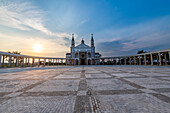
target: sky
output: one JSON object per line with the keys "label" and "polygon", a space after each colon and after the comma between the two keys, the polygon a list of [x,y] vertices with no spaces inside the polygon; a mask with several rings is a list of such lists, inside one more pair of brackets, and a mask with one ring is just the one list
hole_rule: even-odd
{"label": "sky", "polygon": [[[95,42],[96,52],[100,52],[103,57],[116,56],[121,56],[125,55],[136,54],[138,50],[152,51],[170,48],[170,0],[0,0],[0,51],[17,51],[21,52],[21,54],[38,56],[59,57],[65,57],[66,52],[70,52],[71,34],[74,33],[75,35],[76,45],[80,44],[81,40],[84,39],[86,44],[90,44],[90,39],[91,33],[93,33]],[[35,45],[41,45],[41,51],[35,51]]]}

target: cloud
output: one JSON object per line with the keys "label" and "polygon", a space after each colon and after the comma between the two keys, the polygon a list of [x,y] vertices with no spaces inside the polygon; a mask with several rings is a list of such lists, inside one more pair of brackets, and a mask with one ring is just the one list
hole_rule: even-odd
{"label": "cloud", "polygon": [[159,18],[146,22],[142,22],[142,23],[131,26],[126,27],[126,28],[115,30],[109,30],[114,38],[111,39],[111,41],[106,40],[108,41],[99,42],[97,45],[98,50],[102,52],[104,56],[118,56],[125,55],[136,54],[138,50],[145,49],[143,50],[150,51],[164,49],[170,48],[169,41],[167,40],[170,40],[170,33],[169,28],[170,30],[170,26],[169,19],[170,21],[170,16],[166,16],[164,17]]}
{"label": "cloud", "polygon": [[62,37],[69,37],[69,34],[65,33],[54,33],[49,30],[45,27],[44,26],[44,19],[45,12],[41,10],[37,7],[32,4],[31,2],[27,1],[21,1],[23,0],[15,1],[10,0],[12,1],[6,0],[8,1],[0,1],[0,25],[2,25],[14,28],[21,30],[24,30],[29,31],[33,29],[40,31],[46,34],[51,36]]}
{"label": "cloud", "polygon": [[85,19],[80,22],[81,25],[87,22],[89,20]]}
{"label": "cloud", "polygon": [[[71,36],[72,35],[65,32],[61,33],[56,32],[52,32],[47,28],[44,26],[45,22],[45,18],[46,12],[40,9],[31,2],[29,1],[16,0],[18,1],[7,0],[3,1],[4,0],[0,1],[0,25],[6,26],[12,28],[18,29],[24,31],[30,31],[29,35],[23,37],[22,34],[13,32],[15,34],[8,34],[5,32],[1,32],[0,35],[0,47],[1,51],[13,51],[18,50],[16,51],[21,51],[22,54],[32,55],[41,56],[48,56],[61,57],[65,57],[65,53],[69,51],[69,47]],[[43,47],[44,48],[42,52],[38,54],[33,52],[32,48],[34,43],[40,43]],[[33,32],[38,32],[39,34],[39,31],[46,34],[47,35],[41,35],[41,37],[38,36],[38,37],[33,34],[31,34]],[[8,30],[9,29],[5,30],[8,31]],[[77,36],[76,33],[75,36]]]}
{"label": "cloud", "polygon": [[[19,36],[15,36],[7,35],[0,33],[0,50],[3,51],[19,51],[23,54],[28,55],[38,56],[55,57],[65,57],[65,53],[68,52],[69,47],[65,46],[58,44],[58,39],[48,39],[40,37],[28,37],[24,38]],[[33,50],[33,48],[34,44],[38,44],[42,45],[43,48],[41,52],[39,53],[35,53]],[[68,40],[67,38],[66,40]]]}
{"label": "cloud", "polygon": [[70,39],[66,37],[64,37],[65,42],[65,46],[70,47]]}

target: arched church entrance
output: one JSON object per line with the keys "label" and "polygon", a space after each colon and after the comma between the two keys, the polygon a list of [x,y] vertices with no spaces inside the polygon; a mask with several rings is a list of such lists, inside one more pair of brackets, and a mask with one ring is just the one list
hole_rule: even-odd
{"label": "arched church entrance", "polygon": [[86,65],[85,60],[86,59],[81,59],[81,65]]}
{"label": "arched church entrance", "polygon": [[81,52],[79,53],[80,59],[80,65],[86,65],[86,62],[87,56],[86,52]]}

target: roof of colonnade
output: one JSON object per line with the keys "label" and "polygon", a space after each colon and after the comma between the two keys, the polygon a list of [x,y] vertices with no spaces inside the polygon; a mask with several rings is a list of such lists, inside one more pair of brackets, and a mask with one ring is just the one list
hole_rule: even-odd
{"label": "roof of colonnade", "polygon": [[0,55],[12,56],[17,57],[17,56],[20,57],[35,58],[46,59],[65,59],[67,58],[63,58],[49,57],[42,57],[36,56],[22,55],[12,53],[4,52],[0,51]]}
{"label": "roof of colonnade", "polygon": [[124,58],[134,56],[139,56],[153,54],[166,52],[170,52],[170,49],[164,49],[164,50],[150,51],[146,53],[138,54],[133,55],[121,56],[107,57],[103,57],[100,59],[106,59],[119,58]]}

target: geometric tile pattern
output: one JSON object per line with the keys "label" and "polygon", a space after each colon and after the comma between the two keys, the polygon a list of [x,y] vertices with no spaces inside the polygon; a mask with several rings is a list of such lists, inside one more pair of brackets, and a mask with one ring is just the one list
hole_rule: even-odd
{"label": "geometric tile pattern", "polygon": [[0,69],[0,112],[14,112],[18,113],[29,112],[41,112],[48,113],[46,112],[57,113],[97,113],[95,112],[102,113],[102,112],[109,113],[123,113],[127,112],[131,113],[142,112],[151,112],[170,113],[170,67],[148,66],[104,66],[69,66],[39,67],[15,68],[8,68]]}

